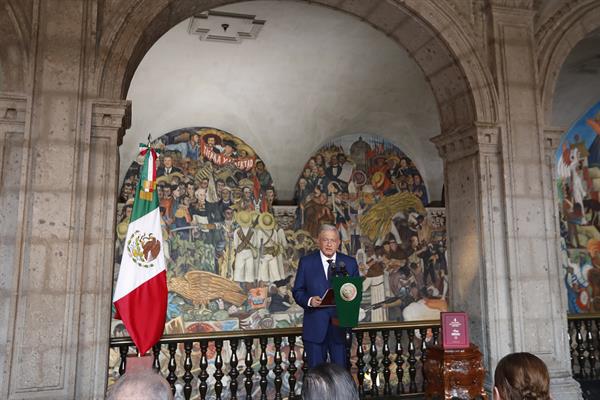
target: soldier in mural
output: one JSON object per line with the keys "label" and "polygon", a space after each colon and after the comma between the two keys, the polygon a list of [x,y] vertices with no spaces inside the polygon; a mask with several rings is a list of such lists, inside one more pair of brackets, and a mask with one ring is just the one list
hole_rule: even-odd
{"label": "soldier in mural", "polygon": [[257,277],[256,271],[255,258],[258,257],[258,246],[257,236],[254,227],[254,215],[251,211],[245,210],[239,210],[236,214],[236,220],[239,227],[234,231],[233,246],[235,254],[234,281],[244,284],[248,288],[250,288],[250,283],[254,283]]}
{"label": "soldier in mural", "polygon": [[284,269],[282,255],[287,243],[283,230],[277,230],[274,216],[271,213],[265,212],[258,216],[258,224],[256,230],[256,243],[258,243],[258,279],[261,283],[261,286],[283,279],[284,275]]}
{"label": "soldier in mural", "polygon": [[223,222],[219,223],[218,225],[222,232],[221,236],[224,241],[223,250],[220,258],[219,259],[219,274],[223,277],[229,279],[234,279],[233,268],[236,254],[234,244],[234,238],[235,232],[238,226],[234,218],[234,210],[230,207],[228,207],[223,210]]}

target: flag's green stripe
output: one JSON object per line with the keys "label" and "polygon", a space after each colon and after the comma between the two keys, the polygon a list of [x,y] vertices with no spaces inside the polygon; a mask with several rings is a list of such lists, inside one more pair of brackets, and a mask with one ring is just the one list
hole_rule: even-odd
{"label": "flag's green stripe", "polygon": [[157,190],[152,191],[152,200],[148,201],[140,198],[139,196],[140,190],[144,189],[142,184],[144,179],[148,176],[147,172],[148,168],[148,160],[151,155],[149,150],[145,155],[143,167],[141,169],[136,189],[133,207],[130,222],[131,223],[136,220],[147,214],[153,210],[159,207],[159,203]]}

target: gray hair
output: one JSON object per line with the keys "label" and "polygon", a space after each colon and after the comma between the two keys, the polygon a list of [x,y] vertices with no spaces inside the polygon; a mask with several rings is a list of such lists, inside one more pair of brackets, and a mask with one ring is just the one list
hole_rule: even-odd
{"label": "gray hair", "polygon": [[172,390],[168,382],[160,375],[153,371],[141,371],[143,372],[125,373],[110,389],[106,400],[133,400],[137,399],[144,400],[173,400]]}
{"label": "gray hair", "polygon": [[337,233],[339,239],[340,235],[339,232],[335,226],[330,224],[323,224],[319,226],[318,236],[320,236],[322,232],[331,231],[333,231]]}
{"label": "gray hair", "polygon": [[342,367],[336,364],[327,363],[323,363],[308,371],[304,378],[302,390],[302,400],[321,400],[325,399],[336,400],[358,400],[359,396],[357,388],[353,379],[350,373]]}

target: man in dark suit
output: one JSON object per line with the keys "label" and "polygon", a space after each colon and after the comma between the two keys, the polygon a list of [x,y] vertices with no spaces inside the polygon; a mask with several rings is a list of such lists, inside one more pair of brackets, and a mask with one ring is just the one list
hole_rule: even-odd
{"label": "man in dark suit", "polygon": [[338,326],[336,311],[335,307],[320,307],[322,301],[321,297],[331,285],[331,280],[335,274],[341,272],[342,264],[349,276],[355,277],[359,276],[356,259],[336,251],[340,244],[340,238],[337,229],[331,225],[322,225],[319,231],[318,240],[320,251],[311,253],[301,258],[292,291],[295,301],[304,308],[303,329],[303,344],[308,357],[309,368],[312,368],[326,361],[329,352],[330,361],[341,366],[346,367],[345,336],[345,329]]}
{"label": "man in dark suit", "polygon": [[156,175],[157,177],[165,175],[169,175],[176,172],[180,173],[183,171],[179,168],[174,166],[173,163],[173,159],[171,155],[165,155],[162,160],[163,164],[163,165],[157,168],[157,172]]}

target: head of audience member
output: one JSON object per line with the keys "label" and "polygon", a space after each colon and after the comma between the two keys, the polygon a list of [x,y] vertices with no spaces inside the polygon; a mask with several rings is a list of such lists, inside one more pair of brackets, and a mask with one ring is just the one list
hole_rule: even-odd
{"label": "head of audience member", "polygon": [[496,368],[494,375],[494,400],[550,400],[549,387],[550,380],[548,370],[546,366],[542,360],[533,354],[524,352],[510,354],[501,359]]}
{"label": "head of audience member", "polygon": [[334,400],[359,400],[359,395],[356,385],[352,377],[348,371],[339,365],[330,363],[323,363],[308,371],[304,378],[302,390],[302,400],[321,400],[325,399]]}
{"label": "head of audience member", "polygon": [[173,397],[171,388],[166,380],[161,376],[152,370],[129,373],[125,373],[109,390],[107,400],[172,400]]}

